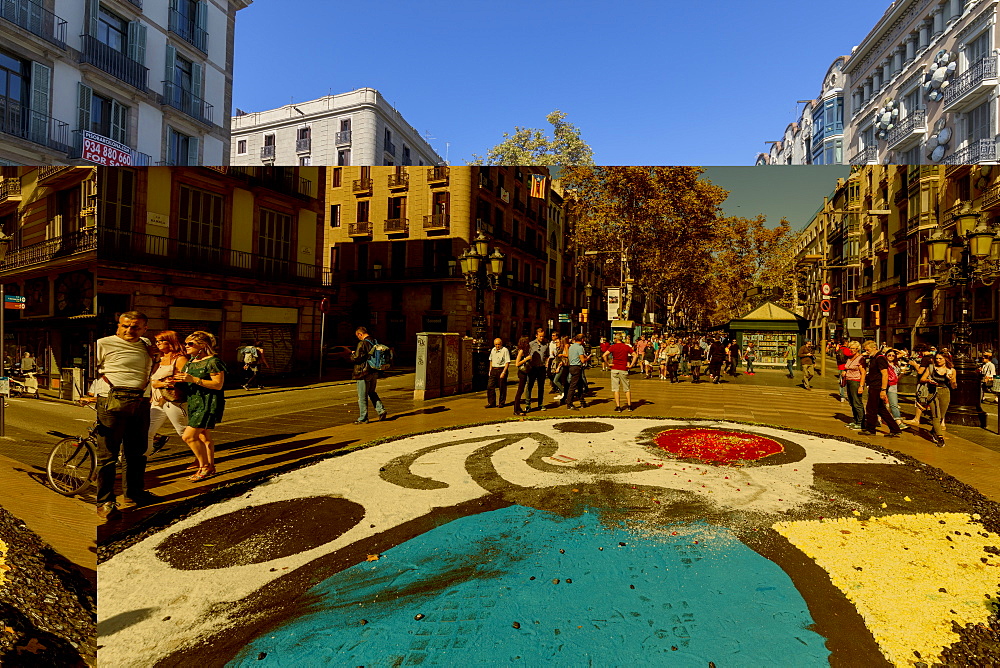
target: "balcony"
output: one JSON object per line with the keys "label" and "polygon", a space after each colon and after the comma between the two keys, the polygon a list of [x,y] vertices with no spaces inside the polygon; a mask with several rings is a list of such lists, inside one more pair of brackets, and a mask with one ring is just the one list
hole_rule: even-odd
{"label": "balcony", "polygon": [[978,164],[986,162],[996,162],[996,146],[993,139],[979,139],[970,141],[968,145],[958,150],[951,155],[945,158],[942,163],[948,165],[965,165]]}
{"label": "balcony", "polygon": [[369,222],[357,222],[349,224],[348,236],[353,237],[370,237],[372,234],[372,224]]}
{"label": "balcony", "polygon": [[373,186],[373,181],[370,177],[353,180],[352,189],[353,194],[359,194],[366,193],[371,194]]}
{"label": "balcony", "polygon": [[265,188],[289,195],[306,198],[314,198],[313,184],[311,180],[298,176],[294,168],[290,167],[228,167],[228,174],[235,178],[245,180],[251,185]]}
{"label": "balcony", "polygon": [[96,228],[88,227],[62,236],[27,246],[10,250],[0,264],[0,272],[8,271],[41,264],[73,255],[96,250],[97,246]]}
{"label": "balcony", "polygon": [[878,164],[878,150],[876,146],[871,146],[862,150],[850,159],[850,165],[853,166],[863,165]]}
{"label": "balcony", "polygon": [[99,246],[98,255],[100,260],[119,262],[124,264],[160,267],[171,272],[180,271],[245,278],[252,281],[256,280],[313,285],[319,285],[321,280],[321,268],[313,264],[295,262],[284,258],[269,257],[250,252],[197,244],[161,236],[134,233],[130,231],[102,227],[98,235]]}
{"label": "balcony", "polygon": [[892,238],[892,242],[894,245],[905,242],[907,240],[910,230],[908,227],[897,230],[897,231],[893,233]]}
{"label": "balcony", "polygon": [[983,209],[991,208],[1000,204],[1000,182],[990,187],[983,195],[983,199],[981,207]]}
{"label": "balcony", "polygon": [[148,75],[148,68],[90,35],[81,35],[82,48],[79,61],[83,63],[90,64],[145,93],[147,89]]}
{"label": "balcony", "polygon": [[448,230],[450,227],[449,215],[445,214],[424,215],[423,230]]}
{"label": "balcony", "polygon": [[953,79],[950,84],[944,91],[944,111],[949,113],[969,111],[984,102],[987,96],[998,84],[997,69],[997,57],[993,55],[982,59],[973,65],[969,69]]}
{"label": "balcony", "polygon": [[302,139],[296,139],[296,153],[298,154],[311,153],[311,138],[306,138]]}
{"label": "balcony", "polygon": [[351,143],[351,131],[340,131],[335,134],[335,142],[337,146],[348,145]]}
{"label": "balcony", "polygon": [[888,253],[888,241],[884,238],[880,238],[874,242],[873,247],[873,252],[876,254],[883,254]]}
{"label": "balcony", "polygon": [[69,143],[70,137],[68,124],[53,118],[43,113],[31,110],[16,101],[6,97],[0,97],[0,133],[11,135],[60,152],[68,153],[70,149]]}
{"label": "balcony", "polygon": [[41,38],[61,48],[66,49],[66,40],[67,22],[46,9],[40,4],[31,0],[0,0],[0,17]]}
{"label": "balcony", "polygon": [[384,232],[387,234],[404,234],[409,232],[409,225],[408,218],[402,217],[400,218],[396,218],[386,219],[384,225]]}
{"label": "balcony", "polygon": [[460,278],[459,267],[456,265],[443,265],[441,266],[417,267],[392,267],[376,270],[371,268],[344,272],[346,280],[354,282],[396,280],[427,280],[447,278]]}
{"label": "balcony", "polygon": [[21,191],[21,183],[20,178],[15,177],[13,178],[7,178],[0,181],[0,216],[13,212],[18,207],[22,200]]}
{"label": "balcony", "polygon": [[207,53],[207,47],[208,35],[206,31],[199,27],[193,17],[188,17],[175,9],[171,9],[169,15],[168,26],[168,30],[172,32],[191,44],[203,53]]}
{"label": "balcony", "polygon": [[482,173],[480,173],[479,178],[479,188],[492,192],[494,187],[493,181]]}
{"label": "balcony", "polygon": [[449,168],[446,166],[436,166],[428,169],[427,178],[428,183],[436,183],[447,182],[449,177]]}
{"label": "balcony", "polygon": [[384,141],[384,152],[394,157],[395,157],[396,149],[395,144],[390,141]]}
{"label": "balcony", "polygon": [[915,109],[909,115],[898,121],[897,126],[888,133],[887,142],[889,150],[904,151],[920,142],[926,133],[926,122],[927,114],[926,109]]}
{"label": "balcony", "polygon": [[213,125],[214,110],[213,106],[190,91],[168,81],[162,81],[163,93],[161,97],[161,104],[172,107],[181,111],[190,117],[204,124]]}
{"label": "balcony", "polygon": [[273,162],[276,156],[276,145],[266,145],[261,148],[261,157],[260,155],[262,161]]}
{"label": "balcony", "polygon": [[405,172],[401,172],[388,175],[387,180],[389,189],[407,189],[409,184],[409,174]]}
{"label": "balcony", "polygon": [[151,156],[140,152],[124,144],[90,131],[78,131],[73,131],[73,145],[70,155],[70,159],[80,159],[103,166],[118,167],[148,167],[151,163]]}

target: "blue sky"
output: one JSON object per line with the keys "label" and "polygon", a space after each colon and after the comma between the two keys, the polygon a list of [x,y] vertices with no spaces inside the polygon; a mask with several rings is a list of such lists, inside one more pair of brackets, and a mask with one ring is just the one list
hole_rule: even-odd
{"label": "blue sky", "polygon": [[889,6],[888,0],[846,0],[833,4],[780,0],[757,2],[733,0],[624,0],[506,0],[368,0],[360,3],[325,0],[258,0],[237,14],[233,105],[252,112],[364,87],[376,87],[415,128],[432,136],[431,144],[453,164],[463,164],[474,153],[482,154],[516,126],[545,127],[544,115],[558,107],[580,128],[600,164],[678,164],[747,165],[797,117],[795,100],[815,97],[829,64],[859,43]]}

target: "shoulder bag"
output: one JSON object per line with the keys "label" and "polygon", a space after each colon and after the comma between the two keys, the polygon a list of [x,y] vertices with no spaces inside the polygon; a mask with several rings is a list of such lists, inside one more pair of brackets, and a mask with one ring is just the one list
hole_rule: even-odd
{"label": "shoulder bag", "polygon": [[141,388],[119,387],[114,386],[103,374],[101,377],[108,385],[110,389],[103,407],[105,411],[131,415],[135,413],[143,402],[145,387]]}

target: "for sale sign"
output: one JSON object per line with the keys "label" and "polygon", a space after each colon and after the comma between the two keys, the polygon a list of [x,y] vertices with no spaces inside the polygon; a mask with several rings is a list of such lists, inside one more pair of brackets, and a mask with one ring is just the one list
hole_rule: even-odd
{"label": "for sale sign", "polygon": [[126,145],[89,131],[82,131],[82,150],[81,155],[83,159],[102,166],[119,167],[128,167],[133,165],[133,150]]}

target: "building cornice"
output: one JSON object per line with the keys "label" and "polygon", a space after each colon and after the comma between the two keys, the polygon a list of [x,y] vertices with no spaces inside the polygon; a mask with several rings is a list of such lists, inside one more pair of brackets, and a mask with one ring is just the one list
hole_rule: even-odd
{"label": "building cornice", "polygon": [[873,55],[880,55],[883,48],[887,42],[895,42],[904,29],[911,21],[915,13],[922,12],[931,4],[931,0],[897,0],[886,12],[881,19],[858,46],[848,61],[844,70],[848,75],[853,74],[859,70],[864,71],[870,66]]}

